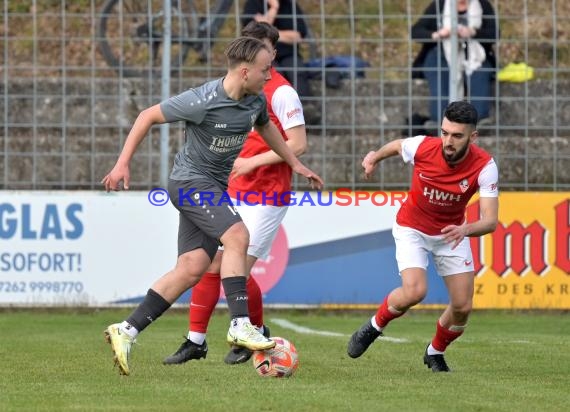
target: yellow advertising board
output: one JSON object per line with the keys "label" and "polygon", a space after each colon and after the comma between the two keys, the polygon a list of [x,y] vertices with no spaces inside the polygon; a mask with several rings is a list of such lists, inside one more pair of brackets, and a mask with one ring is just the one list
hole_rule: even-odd
{"label": "yellow advertising board", "polygon": [[[478,238],[471,239],[476,275],[474,301],[474,308],[506,308],[529,309],[533,308],[556,309],[570,309],[570,193],[551,192],[529,193],[504,193],[500,193],[499,223],[494,233]],[[479,214],[479,203],[476,199],[467,209],[468,221],[476,220]]]}

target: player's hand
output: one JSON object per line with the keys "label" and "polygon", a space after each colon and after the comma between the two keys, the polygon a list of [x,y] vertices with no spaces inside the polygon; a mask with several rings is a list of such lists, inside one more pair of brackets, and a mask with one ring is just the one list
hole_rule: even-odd
{"label": "player's hand", "polygon": [[123,181],[123,187],[125,190],[129,190],[130,175],[129,166],[127,165],[116,164],[110,172],[103,178],[101,182],[104,186],[106,191],[108,192],[112,190],[116,191],[120,190],[120,182]]}
{"label": "player's hand", "polygon": [[311,188],[317,190],[321,190],[324,184],[324,183],[320,176],[319,176],[311,170],[303,165],[299,163],[299,165],[294,168],[294,172],[307,178]]}
{"label": "player's hand", "polygon": [[455,225],[451,225],[444,227],[441,231],[443,238],[446,243],[452,243],[452,250],[456,248],[467,235],[467,230],[466,225],[457,226]]}
{"label": "player's hand", "polygon": [[235,161],[229,177],[231,181],[236,178],[241,176],[246,175],[254,171],[258,166],[256,162],[254,157],[246,158],[238,157]]}
{"label": "player's hand", "polygon": [[361,165],[364,169],[364,171],[365,179],[369,179],[370,177],[376,169],[378,163],[374,161],[375,151],[370,151],[364,158]]}

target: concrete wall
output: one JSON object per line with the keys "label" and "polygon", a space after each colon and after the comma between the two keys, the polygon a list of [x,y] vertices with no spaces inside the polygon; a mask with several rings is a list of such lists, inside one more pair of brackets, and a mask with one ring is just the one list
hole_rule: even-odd
{"label": "concrete wall", "polygon": [[[16,188],[13,182],[32,182],[34,174],[54,184],[50,188],[93,188],[113,164],[122,145],[121,136],[125,136],[139,111],[160,100],[160,85],[134,80],[105,79],[94,81],[70,80],[66,82],[19,79],[0,86],[4,99],[0,100],[0,113],[6,113],[0,132],[0,152],[8,152],[0,154],[0,177],[7,169],[8,181],[4,188]],[[323,98],[323,127],[309,126],[310,149],[305,158],[308,164],[324,175],[330,186],[362,187],[366,184],[401,187],[407,182],[407,169],[394,159],[387,162],[376,180],[365,182],[360,173],[360,161],[364,154],[385,142],[402,136],[406,118],[413,112],[427,113],[426,87],[423,83],[393,82],[380,83],[369,79],[359,79],[352,83],[345,80],[339,89],[321,89],[320,81],[314,81],[315,96]],[[553,81],[535,80],[526,84],[498,84],[498,104],[494,112],[496,124],[482,128],[479,143],[494,155],[499,164],[503,186],[513,188],[530,188],[550,190],[570,187],[570,101],[566,96],[570,96],[570,81],[558,81],[555,91]],[[151,138],[148,149],[135,159],[133,166],[134,178],[144,188],[158,183],[158,139]],[[171,155],[178,149],[180,138],[171,138]],[[173,86],[173,94],[183,88]],[[33,188],[22,183],[17,188]],[[184,86],[201,83],[197,80]]]}

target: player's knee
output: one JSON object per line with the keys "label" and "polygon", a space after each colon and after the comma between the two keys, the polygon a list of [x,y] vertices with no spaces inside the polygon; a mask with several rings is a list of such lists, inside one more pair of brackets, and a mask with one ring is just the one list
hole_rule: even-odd
{"label": "player's knee", "polygon": [[451,309],[453,313],[455,318],[462,318],[467,319],[472,310],[472,301],[471,299],[459,302],[452,302],[451,305]]}
{"label": "player's knee", "polygon": [[427,293],[427,287],[424,285],[419,283],[410,284],[404,285],[403,290],[404,288],[404,294],[408,302],[409,306],[412,306],[421,302],[425,297]]}
{"label": "player's knee", "polygon": [[179,282],[184,283],[185,288],[192,288],[200,279],[209,262],[209,258],[205,254],[205,259],[192,253],[187,253],[182,255],[178,258],[176,266],[174,270],[176,276],[179,280]]}
{"label": "player's knee", "polygon": [[175,269],[177,278],[180,283],[184,285],[185,289],[191,288],[199,282],[201,275],[197,273],[197,271],[191,269],[183,266],[185,265],[180,265]]}
{"label": "player's knee", "polygon": [[239,222],[230,227],[222,236],[220,240],[222,241],[225,250],[235,248],[233,249],[246,250],[249,245],[249,233],[245,225],[243,222]]}

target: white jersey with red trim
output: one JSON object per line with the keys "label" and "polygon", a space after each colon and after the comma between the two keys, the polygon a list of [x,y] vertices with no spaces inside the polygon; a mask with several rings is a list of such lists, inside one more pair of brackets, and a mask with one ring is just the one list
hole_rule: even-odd
{"label": "white jersey with red trim", "polygon": [[441,137],[416,136],[411,138],[404,139],[402,146],[402,156],[405,163],[411,162],[414,166],[410,191],[408,197],[399,210],[396,218],[397,224],[418,230],[428,235],[440,235],[443,228],[449,225],[461,225],[465,220],[465,210],[470,199],[479,189],[480,197],[498,197],[498,169],[493,159],[486,151],[471,143],[467,157],[457,165],[451,166],[446,162],[443,154]]}

